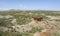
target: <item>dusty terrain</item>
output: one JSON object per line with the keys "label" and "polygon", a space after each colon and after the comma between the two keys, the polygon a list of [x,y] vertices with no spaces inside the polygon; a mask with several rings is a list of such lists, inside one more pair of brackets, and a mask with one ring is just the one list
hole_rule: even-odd
{"label": "dusty terrain", "polygon": [[[40,11],[36,12],[38,11],[31,12],[33,11],[29,11],[21,12],[23,11],[16,12],[18,11],[14,12],[16,11],[11,12],[13,11],[8,12],[8,11],[4,13],[0,12],[0,33],[1,31],[0,35],[3,36],[18,36],[16,35],[21,36],[60,36],[60,15],[58,11],[58,13],[54,12],[40,12],[42,11],[38,12]],[[41,19],[41,17],[42,17],[42,18]],[[52,28],[52,29],[51,30],[51,28]],[[51,34],[51,32],[52,32],[52,33]]]}

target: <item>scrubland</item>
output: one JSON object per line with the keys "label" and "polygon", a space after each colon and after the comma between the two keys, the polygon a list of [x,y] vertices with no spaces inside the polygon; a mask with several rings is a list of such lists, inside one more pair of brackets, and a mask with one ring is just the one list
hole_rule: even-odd
{"label": "scrubland", "polygon": [[[52,36],[60,36],[60,11],[40,11],[38,10],[34,11],[36,10],[28,11],[23,11],[19,10],[21,11],[15,10],[17,11],[13,11],[9,10],[11,11],[0,11],[0,36],[35,36],[33,35],[37,32],[42,32],[42,30],[48,29],[52,28],[56,30],[52,30],[56,32],[52,33]],[[35,22],[32,18],[34,17],[43,17],[43,20],[41,21]],[[38,35],[37,34],[37,36],[38,36]]]}

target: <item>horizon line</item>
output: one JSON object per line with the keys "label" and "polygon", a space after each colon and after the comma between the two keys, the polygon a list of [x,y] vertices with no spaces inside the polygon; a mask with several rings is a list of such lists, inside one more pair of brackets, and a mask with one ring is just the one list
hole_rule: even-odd
{"label": "horizon line", "polygon": [[39,9],[28,10],[16,9],[9,9],[5,10],[0,10],[1,11],[19,11],[17,10],[22,11],[60,11],[60,10],[37,10]]}

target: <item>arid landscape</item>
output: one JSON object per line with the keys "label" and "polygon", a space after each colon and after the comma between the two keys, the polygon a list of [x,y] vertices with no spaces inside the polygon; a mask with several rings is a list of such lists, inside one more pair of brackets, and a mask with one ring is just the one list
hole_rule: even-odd
{"label": "arid landscape", "polygon": [[60,11],[51,11],[37,10],[30,10],[26,11],[20,10],[10,10],[6,11],[0,11],[0,36],[60,36]]}
{"label": "arid landscape", "polygon": [[0,36],[60,36],[60,0],[0,0]]}

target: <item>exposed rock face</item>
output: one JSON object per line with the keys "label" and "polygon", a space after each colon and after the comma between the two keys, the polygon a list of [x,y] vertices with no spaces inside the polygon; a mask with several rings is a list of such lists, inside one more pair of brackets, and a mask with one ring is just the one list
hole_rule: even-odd
{"label": "exposed rock face", "polygon": [[32,20],[36,21],[39,22],[37,21],[42,21],[43,19],[43,17],[35,17],[33,18],[32,19]]}

